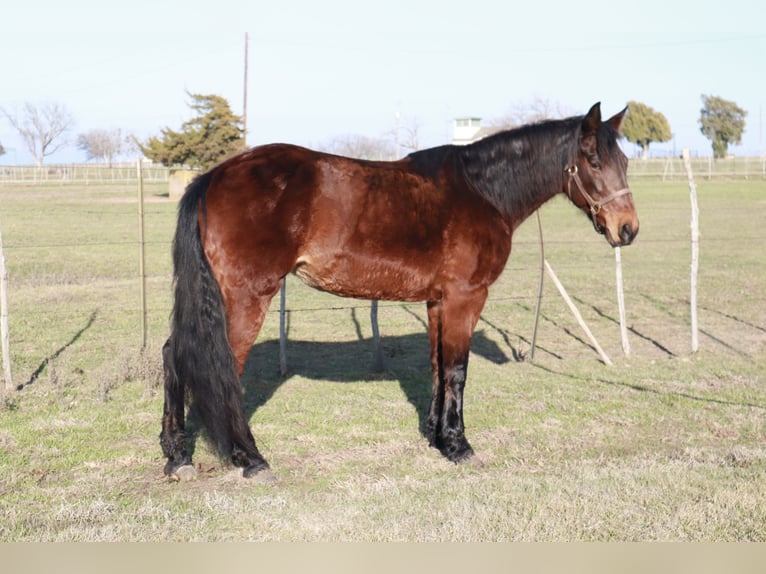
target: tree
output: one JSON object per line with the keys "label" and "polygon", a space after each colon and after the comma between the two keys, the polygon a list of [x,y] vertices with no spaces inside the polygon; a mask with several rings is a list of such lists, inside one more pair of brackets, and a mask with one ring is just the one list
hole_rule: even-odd
{"label": "tree", "polygon": [[0,156],[5,154],[6,153],[4,148],[0,142]]}
{"label": "tree", "polygon": [[394,158],[396,154],[395,145],[383,138],[376,138],[355,134],[343,136],[332,139],[329,143],[318,146],[318,149],[325,152],[354,158],[372,160],[389,160]]}
{"label": "tree", "polygon": [[243,119],[232,112],[226,99],[220,96],[192,94],[187,92],[192,101],[188,106],[198,115],[183,123],[180,132],[167,128],[161,129],[161,135],[152,137],[139,146],[146,157],[167,166],[184,165],[191,167],[207,168],[243,150],[245,146],[243,134]]}
{"label": "tree", "polygon": [[4,109],[0,108],[1,111],[21,137],[29,151],[33,156],[37,165],[42,166],[44,158],[58,151],[69,143],[64,136],[74,124],[73,118],[63,105],[52,103],[38,105],[28,102],[24,104],[22,115],[10,113]]}
{"label": "tree", "polygon": [[111,167],[112,159],[122,152],[123,142],[121,131],[118,129],[113,130],[93,129],[78,136],[77,144],[78,148],[86,152],[87,160],[96,159],[101,159]]}
{"label": "tree", "polygon": [[648,159],[649,145],[653,142],[668,142],[672,137],[671,129],[667,119],[662,113],[655,110],[649,106],[640,102],[630,101],[628,105],[629,111],[622,125],[622,131],[625,139],[638,145],[642,151],[642,159]]}
{"label": "tree", "polygon": [[726,157],[729,144],[740,144],[745,125],[745,118],[748,113],[733,102],[716,96],[701,95],[703,104],[699,121],[701,133],[711,140],[715,159]]}
{"label": "tree", "polygon": [[138,138],[133,133],[128,133],[124,138],[121,145],[120,154],[123,156],[130,158],[138,158],[144,155]]}
{"label": "tree", "polygon": [[408,153],[416,151],[420,148],[420,124],[415,118],[409,119],[404,124],[399,114],[397,112],[396,121],[396,126],[386,134],[393,141],[394,147],[394,152],[391,157],[398,159],[398,157],[404,153]]}
{"label": "tree", "polygon": [[573,114],[558,102],[554,102],[550,100],[536,95],[531,102],[518,102],[512,105],[508,114],[494,119],[489,122],[491,128],[497,130],[514,128],[522,125],[539,122],[545,120],[562,118]]}
{"label": "tree", "polygon": [[372,137],[359,134],[350,134],[336,137],[316,146],[319,151],[359,159],[388,161],[398,159],[403,154],[419,150],[419,123],[414,118],[404,125],[400,122],[400,118],[397,114],[397,122],[396,126],[379,137]]}

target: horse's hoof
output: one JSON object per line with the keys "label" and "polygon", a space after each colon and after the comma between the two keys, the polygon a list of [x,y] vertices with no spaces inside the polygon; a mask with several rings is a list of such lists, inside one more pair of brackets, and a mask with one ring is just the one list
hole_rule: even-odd
{"label": "horse's hoof", "polygon": [[450,444],[449,446],[445,445],[440,448],[441,452],[447,459],[456,464],[471,464],[470,461],[477,458],[472,447],[464,440]]}
{"label": "horse's hoof", "polygon": [[197,471],[193,465],[183,465],[174,470],[170,476],[171,480],[186,482],[196,480],[197,476]]}
{"label": "horse's hoof", "polygon": [[267,484],[276,482],[276,477],[269,467],[268,465],[255,465],[250,467],[243,469],[243,477],[256,483]]}
{"label": "horse's hoof", "polygon": [[472,451],[466,455],[458,460],[455,461],[456,464],[463,466],[475,468],[484,468],[484,462]]}

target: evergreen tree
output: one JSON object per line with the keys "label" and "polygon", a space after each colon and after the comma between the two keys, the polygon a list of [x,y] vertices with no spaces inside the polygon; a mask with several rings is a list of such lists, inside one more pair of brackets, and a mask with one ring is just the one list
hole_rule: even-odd
{"label": "evergreen tree", "polygon": [[243,135],[242,118],[234,114],[225,98],[215,95],[188,94],[192,101],[189,106],[197,115],[182,124],[181,132],[166,128],[162,129],[160,136],[153,136],[139,146],[146,157],[167,166],[178,165],[206,169],[243,150],[245,145]]}
{"label": "evergreen tree", "polygon": [[629,101],[628,105],[629,111],[622,125],[622,132],[627,140],[636,144],[642,149],[642,158],[647,160],[650,142],[666,142],[672,138],[671,128],[665,116],[647,105],[636,101]]}

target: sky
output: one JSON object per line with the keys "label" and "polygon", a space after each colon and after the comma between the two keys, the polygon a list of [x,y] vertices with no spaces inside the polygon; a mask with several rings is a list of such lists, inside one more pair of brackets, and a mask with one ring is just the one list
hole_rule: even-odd
{"label": "sky", "polygon": [[[653,154],[679,153],[686,146],[696,155],[711,155],[709,140],[700,134],[698,123],[702,94],[718,95],[748,110],[742,145],[729,147],[737,156],[766,154],[761,114],[766,113],[766,4],[761,0],[596,1],[426,0],[303,0],[256,1],[248,0],[133,0],[129,3],[41,0],[34,2],[6,2],[0,16],[0,108],[18,114],[25,102],[62,104],[76,120],[69,139],[93,129],[119,129],[143,140],[166,127],[177,129],[192,116],[187,92],[225,96],[236,114],[244,110],[245,33],[249,35],[247,109],[249,146],[281,141],[314,147],[352,133],[380,138],[396,127],[417,125],[421,148],[449,143],[454,117],[473,116],[489,122],[539,98],[575,114],[583,114],[598,100],[606,117],[618,112],[631,100],[642,102],[665,114],[675,138],[669,143],[651,145]],[[7,120],[0,115],[0,142],[6,149],[0,164],[31,164],[34,160]],[[46,158],[46,163],[85,161],[85,153],[73,146]]]}

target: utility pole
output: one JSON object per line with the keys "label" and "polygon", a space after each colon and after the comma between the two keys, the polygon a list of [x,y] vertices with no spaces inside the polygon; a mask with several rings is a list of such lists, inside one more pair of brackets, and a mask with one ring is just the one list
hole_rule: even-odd
{"label": "utility pole", "polygon": [[243,107],[243,138],[246,147],[247,145],[247,117],[248,83],[248,62],[249,40],[249,35],[246,31],[245,36],[244,72],[244,84]]}
{"label": "utility pole", "polygon": [[400,142],[400,113],[397,109],[395,116],[396,120],[395,135],[395,159],[400,159],[401,155]]}
{"label": "utility pole", "polygon": [[[2,236],[0,232],[0,334],[2,345],[2,359],[5,384],[5,390],[10,391],[14,389],[12,378],[9,337],[8,316],[7,285],[8,277],[2,243]],[[0,392],[0,397],[2,397],[2,392]]]}
{"label": "utility pole", "polygon": [[140,291],[141,321],[141,350],[144,351],[147,345],[147,311],[146,288],[145,254],[144,215],[144,195],[142,165],[141,159],[138,159],[136,164],[138,185],[138,208],[139,230],[139,269]]}

